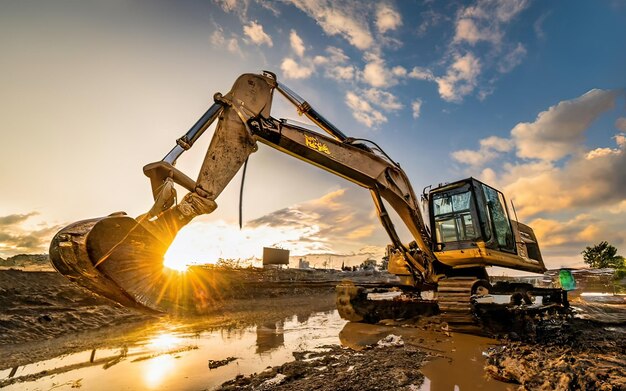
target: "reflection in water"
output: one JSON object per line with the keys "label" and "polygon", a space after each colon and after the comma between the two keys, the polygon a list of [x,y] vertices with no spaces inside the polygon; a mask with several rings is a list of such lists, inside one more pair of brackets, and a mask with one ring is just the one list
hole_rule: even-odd
{"label": "reflection in water", "polygon": [[172,333],[162,333],[152,337],[149,341],[148,346],[154,349],[159,350],[170,350],[181,344],[182,338],[181,338]]}
{"label": "reflection in water", "polygon": [[166,377],[174,372],[175,364],[175,358],[171,355],[168,354],[155,357],[149,360],[144,368],[144,378],[146,386],[151,389],[154,389],[161,385],[162,382]]}
{"label": "reflection in water", "polygon": [[[79,379],[82,388],[89,390],[134,389],[166,390],[173,389],[211,389],[238,375],[248,375],[293,359],[292,351],[309,350],[321,345],[339,343],[337,335],[345,323],[336,311],[324,312],[334,304],[330,301],[328,306],[313,305],[308,308],[300,307],[289,316],[263,321],[254,327],[254,323],[240,324],[236,327],[205,329],[199,320],[194,318],[163,321],[152,325],[141,333],[118,343],[111,349],[92,349],[30,364],[11,369],[0,370],[0,387],[4,390],[28,390],[67,389]],[[208,369],[207,360],[223,360],[234,356],[238,359],[218,368]],[[296,319],[308,319],[302,323]]]}
{"label": "reflection in water", "polygon": [[266,323],[256,327],[256,353],[258,354],[267,353],[284,345],[284,335],[283,322]]}

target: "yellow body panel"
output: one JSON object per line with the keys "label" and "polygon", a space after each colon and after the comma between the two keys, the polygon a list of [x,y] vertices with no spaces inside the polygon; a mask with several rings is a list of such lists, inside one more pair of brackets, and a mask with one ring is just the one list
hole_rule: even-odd
{"label": "yellow body panel", "polygon": [[484,242],[477,242],[476,247],[464,249],[448,250],[435,252],[437,259],[446,265],[456,268],[482,266],[498,266],[531,272],[542,273],[545,271],[543,267],[539,262],[529,258],[510,253],[486,248]]}

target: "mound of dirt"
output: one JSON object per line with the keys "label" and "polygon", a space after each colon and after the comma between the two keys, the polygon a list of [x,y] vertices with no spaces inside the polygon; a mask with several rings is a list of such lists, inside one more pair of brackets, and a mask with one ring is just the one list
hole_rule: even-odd
{"label": "mound of dirt", "polygon": [[626,390],[626,326],[608,326],[580,319],[564,319],[557,321],[552,320],[537,324],[535,331],[536,335],[534,343],[516,342],[506,342],[500,346],[489,349],[486,370],[495,379],[521,385],[519,390]]}
{"label": "mound of dirt", "polygon": [[0,271],[0,345],[22,343],[35,340],[51,339],[70,332],[90,330],[148,319],[149,316],[123,307],[89,292],[71,283],[57,272],[25,272],[14,270]]}

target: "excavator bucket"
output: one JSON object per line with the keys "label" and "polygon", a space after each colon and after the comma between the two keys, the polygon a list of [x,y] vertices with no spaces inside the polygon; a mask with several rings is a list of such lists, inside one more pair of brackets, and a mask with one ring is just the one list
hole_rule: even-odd
{"label": "excavator bucket", "polygon": [[165,234],[146,220],[136,220],[123,214],[116,214],[110,216],[76,222],[66,227],[56,234],[51,243],[50,256],[53,266],[70,280],[102,296],[128,307],[160,311],[167,307],[169,298],[163,290],[176,272],[163,267],[163,257],[175,235]]}

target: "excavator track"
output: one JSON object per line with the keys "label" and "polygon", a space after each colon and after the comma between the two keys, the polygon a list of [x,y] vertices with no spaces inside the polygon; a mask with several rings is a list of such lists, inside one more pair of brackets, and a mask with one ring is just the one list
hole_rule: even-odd
{"label": "excavator track", "polygon": [[408,319],[420,316],[431,316],[438,314],[437,303],[433,300],[426,300],[421,298],[414,292],[405,292],[398,286],[373,284],[369,286],[363,285],[356,285],[350,281],[344,281],[336,286],[336,305],[341,318],[354,322],[375,323],[384,319]]}
{"label": "excavator track", "polygon": [[473,290],[478,283],[483,281],[473,277],[454,277],[441,280],[438,284],[437,300],[442,320],[447,323],[450,331],[469,333],[482,333],[483,329],[480,320],[476,315],[472,301]]}

